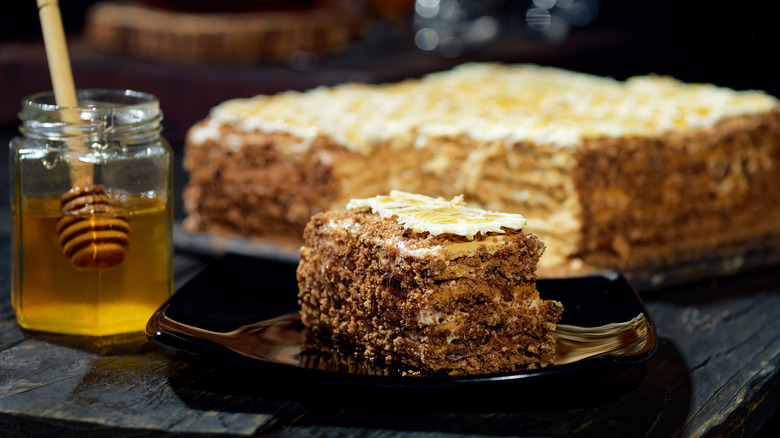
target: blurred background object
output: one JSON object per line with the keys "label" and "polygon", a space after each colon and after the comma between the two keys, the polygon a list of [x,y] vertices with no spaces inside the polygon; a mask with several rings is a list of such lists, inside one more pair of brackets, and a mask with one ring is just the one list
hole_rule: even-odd
{"label": "blurred background object", "polygon": [[409,19],[414,8],[415,0],[365,0],[369,10],[378,17],[391,21],[404,21]]}
{"label": "blurred background object", "polygon": [[284,61],[297,56],[300,65],[300,54],[317,57],[341,50],[366,33],[367,21],[356,3],[349,0],[301,0],[285,2],[277,0],[223,0],[218,2],[159,0],[145,0],[134,2],[103,1],[93,4],[86,12],[84,31],[86,38],[93,47],[102,51],[166,63],[187,64],[209,63],[214,64],[255,63],[261,61]]}
{"label": "blurred background object", "polygon": [[414,25],[415,30],[414,41],[416,46],[422,50],[438,53],[447,57],[456,57],[462,54],[464,50],[482,47],[499,37],[501,30],[501,18],[500,14],[503,1],[497,0],[417,0],[415,4]]}
{"label": "blurred background object", "polygon": [[414,9],[415,45],[422,50],[434,52],[447,57],[457,57],[465,51],[483,47],[500,37],[510,35],[516,38],[534,38],[553,44],[561,44],[565,42],[572,28],[585,26],[597,18],[600,10],[601,0],[534,0],[530,1],[508,0],[415,0]]}

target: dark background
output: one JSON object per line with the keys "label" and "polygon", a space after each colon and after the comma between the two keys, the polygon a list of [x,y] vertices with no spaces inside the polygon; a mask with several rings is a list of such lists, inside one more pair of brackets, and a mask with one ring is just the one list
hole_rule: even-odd
{"label": "dark background", "polygon": [[[780,50],[780,26],[776,3],[770,0],[746,2],[718,0],[707,1],[661,0],[603,0],[597,20],[581,28],[574,29],[573,34],[606,29],[617,32],[631,46],[618,52],[581,59],[575,55],[570,59],[558,59],[554,63],[584,71],[621,78],[633,75],[650,73],[667,74],[689,82],[708,82],[740,89],[749,88],[766,90],[775,95],[779,94],[780,73],[776,59]],[[4,2],[0,23],[0,38],[9,39],[41,36],[35,0]],[[66,30],[77,33],[84,24],[84,11],[96,0],[60,0]],[[508,0],[503,7],[505,14],[511,14],[526,7],[529,2],[525,0]],[[550,52],[561,51],[561,46],[550,46]]]}

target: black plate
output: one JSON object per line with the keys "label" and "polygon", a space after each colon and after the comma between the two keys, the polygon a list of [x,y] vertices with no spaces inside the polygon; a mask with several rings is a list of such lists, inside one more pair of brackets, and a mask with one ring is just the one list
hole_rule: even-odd
{"label": "black plate", "polygon": [[[565,309],[557,331],[583,334],[589,346],[596,340],[603,343],[605,336],[619,343],[579,358],[538,369],[478,376],[406,375],[395,365],[363,362],[343,346],[327,342],[311,346],[297,315],[297,287],[294,264],[265,260],[229,253],[206,268],[176,292],[151,318],[146,327],[147,336],[163,346],[244,369],[309,385],[325,384],[343,387],[410,389],[448,389],[512,383],[526,385],[594,373],[603,375],[647,361],[654,353],[657,345],[655,326],[641,299],[624,278],[616,274],[560,279],[542,279],[536,284],[543,298],[562,301]],[[626,337],[625,326],[639,327]],[[559,336],[559,344],[566,344]]]}

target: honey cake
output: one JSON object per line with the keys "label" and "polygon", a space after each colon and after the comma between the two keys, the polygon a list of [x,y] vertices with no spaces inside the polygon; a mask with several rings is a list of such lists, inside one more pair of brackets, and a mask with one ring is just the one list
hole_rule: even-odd
{"label": "honey cake", "polygon": [[281,237],[298,246],[303,229],[312,213],[345,206],[349,199],[371,197],[394,189],[448,198],[461,194],[470,206],[525,215],[532,222],[528,230],[542,237],[548,249],[540,265],[540,276],[559,267],[576,269],[584,265],[627,271],[681,264],[727,248],[736,259],[772,241],[780,255],[780,146],[780,111],[777,98],[758,91],[738,91],[709,84],[688,84],[666,76],[639,76],[623,81],[537,65],[474,63],[415,79],[380,85],[351,83],[305,91],[230,100],[215,107],[207,118],[189,130],[184,162],[191,179],[184,193],[186,230],[266,239]]}
{"label": "honey cake", "polygon": [[534,234],[522,232],[527,220],[520,215],[497,213],[465,206],[461,196],[450,201],[392,190],[389,195],[350,201],[346,210],[333,210],[316,214],[305,228],[301,259],[297,272],[302,323],[317,335],[337,338],[365,348],[368,355],[406,364],[421,372],[460,375],[497,373],[544,366],[553,362],[555,355],[555,328],[563,310],[562,303],[541,299],[536,287],[536,266],[546,246]]}

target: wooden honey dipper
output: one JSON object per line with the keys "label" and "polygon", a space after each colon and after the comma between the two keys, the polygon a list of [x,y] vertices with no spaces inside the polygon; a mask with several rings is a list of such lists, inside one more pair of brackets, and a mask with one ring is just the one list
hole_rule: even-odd
{"label": "wooden honey dipper", "polygon": [[[120,265],[124,260],[130,240],[130,227],[126,216],[120,214],[120,209],[114,205],[104,186],[94,184],[93,164],[76,161],[69,162],[72,189],[62,196],[61,203],[64,215],[57,223],[60,244],[65,255],[75,268],[84,270],[97,269],[107,269]],[[58,1],[59,0],[37,0],[45,47],[56,103],[62,109],[76,108],[78,104]],[[82,141],[67,141],[68,148],[75,153],[87,151],[87,147]],[[73,111],[61,111],[63,121],[76,123],[80,121],[79,115]]]}

